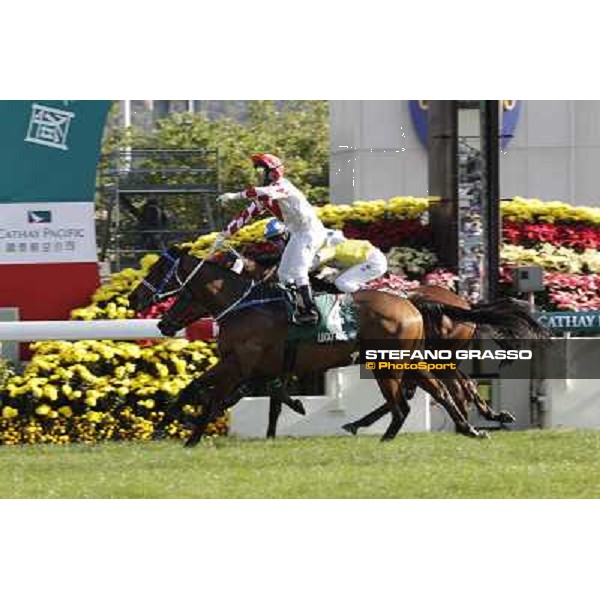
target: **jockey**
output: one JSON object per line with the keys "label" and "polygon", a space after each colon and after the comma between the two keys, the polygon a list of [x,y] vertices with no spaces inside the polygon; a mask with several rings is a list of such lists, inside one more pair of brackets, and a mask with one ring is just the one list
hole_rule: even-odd
{"label": "jockey", "polygon": [[245,199],[251,200],[250,205],[230,222],[220,237],[221,241],[234,234],[256,216],[267,210],[285,224],[290,235],[289,240],[285,248],[278,271],[279,280],[284,284],[295,283],[296,309],[293,321],[298,324],[316,324],[319,318],[314,301],[308,275],[310,267],[315,255],[326,239],[326,232],[314,209],[301,191],[283,177],[284,166],[280,159],[270,154],[256,154],[251,156],[253,164],[259,173],[260,187],[250,187],[240,192],[223,194],[217,199],[222,202]]}
{"label": "jockey", "polygon": [[340,230],[328,229],[326,241],[324,245],[315,257],[313,267],[317,268],[326,264],[331,264],[344,272],[337,276],[334,283],[341,292],[354,293],[364,288],[364,284],[385,274],[388,268],[387,259],[383,252],[366,240],[354,239],[347,239]]}
{"label": "jockey", "polygon": [[[338,289],[344,292],[355,292],[362,288],[364,284],[383,275],[387,272],[387,259],[381,251],[366,240],[347,239],[340,230],[326,229],[327,237],[324,245],[315,256],[311,270],[316,269],[328,263],[345,270],[335,278],[335,284]],[[266,226],[264,236],[269,241],[277,243],[285,239],[286,230],[284,225],[275,219],[271,219]]]}
{"label": "jockey", "polygon": [[289,239],[289,232],[283,223],[276,218],[270,219],[265,227],[264,234],[265,239],[278,249],[281,255]]}

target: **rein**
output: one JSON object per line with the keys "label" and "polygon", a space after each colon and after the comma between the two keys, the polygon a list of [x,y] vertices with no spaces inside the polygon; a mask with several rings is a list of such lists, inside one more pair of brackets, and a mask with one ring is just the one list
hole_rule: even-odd
{"label": "rein", "polygon": [[249,285],[239,298],[235,301],[218,315],[213,318],[218,322],[221,320],[236,307],[247,297],[254,288],[256,284],[252,279]]}
{"label": "rein", "polygon": [[[172,262],[172,266],[159,284],[158,288],[153,285],[144,278],[140,283],[149,289],[153,292],[155,301],[159,302],[165,299],[178,294],[182,291],[196,274],[206,261],[215,251],[219,245],[219,240],[215,240],[208,252],[207,256],[200,261],[188,275],[183,282],[179,275],[178,270],[181,259],[181,257],[174,259],[167,251],[163,256]],[[163,290],[171,279],[173,276],[179,285],[173,289],[165,292]],[[235,254],[238,259],[243,260],[243,256],[228,242],[224,241],[230,250]]]}
{"label": "rein", "polygon": [[[154,293],[157,302],[182,292],[188,284],[196,275],[208,259],[215,251],[219,245],[219,240],[215,240],[207,254],[190,272],[187,276],[184,281],[181,281],[178,270],[181,257],[174,259],[168,255],[168,258],[172,260],[173,265],[159,286],[161,288],[174,276],[179,286],[167,292],[161,292],[144,279],[142,283]],[[218,315],[213,318],[217,321],[221,320],[243,301],[251,292],[257,284],[251,279],[249,284],[240,297]],[[220,243],[226,244],[228,248],[239,260],[243,261],[244,257],[226,240]]]}
{"label": "rein", "polygon": [[178,283],[181,283],[177,271],[181,259],[179,257],[175,259],[167,252],[162,255],[172,263],[171,267],[160,283],[157,288],[149,282],[146,278],[142,279],[141,284],[147,288],[153,293],[155,301],[158,302],[178,292],[180,288],[166,292],[161,291],[168,285],[168,283],[174,275]]}

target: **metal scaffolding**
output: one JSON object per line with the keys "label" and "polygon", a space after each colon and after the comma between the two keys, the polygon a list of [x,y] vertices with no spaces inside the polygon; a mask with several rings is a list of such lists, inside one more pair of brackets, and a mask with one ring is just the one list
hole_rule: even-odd
{"label": "metal scaffolding", "polygon": [[160,252],[170,245],[192,240],[197,236],[216,230],[221,224],[221,218],[214,201],[219,192],[219,159],[217,150],[209,149],[179,150],[145,149],[124,149],[117,152],[111,157],[110,166],[104,173],[104,184],[102,192],[106,208],[105,219],[100,232],[100,256],[102,261],[108,261],[114,270],[137,265],[140,256],[152,252]]}

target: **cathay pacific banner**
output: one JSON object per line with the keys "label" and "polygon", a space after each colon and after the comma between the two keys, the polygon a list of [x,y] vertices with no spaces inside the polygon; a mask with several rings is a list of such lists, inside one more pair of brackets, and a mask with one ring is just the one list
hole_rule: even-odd
{"label": "cathay pacific banner", "polygon": [[[73,308],[87,305],[99,284],[95,234],[94,203],[97,167],[103,131],[111,101],[98,100],[13,100],[0,102],[0,306],[18,307],[21,320],[59,320],[68,318]],[[22,358],[28,356],[23,348]]]}
{"label": "cathay pacific banner", "polygon": [[94,205],[90,202],[54,202],[46,203],[0,203],[0,264],[62,263],[67,262],[96,262],[96,244],[94,218]]}

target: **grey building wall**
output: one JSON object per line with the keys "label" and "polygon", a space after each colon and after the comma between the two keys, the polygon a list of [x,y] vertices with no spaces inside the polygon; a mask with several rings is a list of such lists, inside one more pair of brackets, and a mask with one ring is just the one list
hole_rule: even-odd
{"label": "grey building wall", "polygon": [[330,101],[330,136],[331,148],[330,171],[330,187],[332,201],[341,203],[359,199],[370,199],[387,198],[399,195],[427,196],[427,154],[416,136],[406,101]]}
{"label": "grey building wall", "polygon": [[525,101],[514,139],[501,157],[501,194],[507,197],[515,195],[570,201],[576,204],[600,205],[600,101]]}
{"label": "grey building wall", "polygon": [[[577,204],[600,205],[600,101],[524,101],[515,136],[501,156],[501,193],[503,197],[520,196],[563,200]],[[331,101],[331,169],[330,173],[331,197],[334,202],[344,202],[359,199],[375,199],[403,195],[427,196],[427,154],[417,138],[408,108],[408,101]]]}

